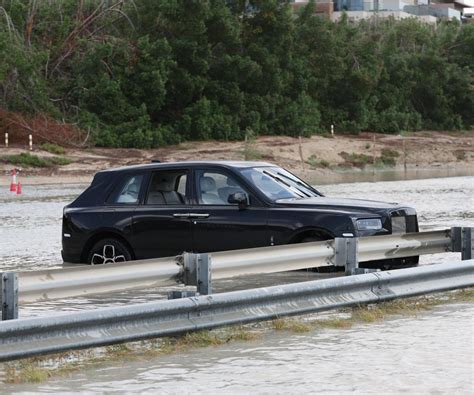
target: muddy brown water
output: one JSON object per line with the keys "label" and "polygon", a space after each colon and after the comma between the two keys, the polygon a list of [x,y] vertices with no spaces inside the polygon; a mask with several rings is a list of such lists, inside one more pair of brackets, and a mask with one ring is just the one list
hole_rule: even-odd
{"label": "muddy brown water", "polygon": [[[401,317],[377,324],[360,325],[347,330],[326,330],[302,334],[271,332],[256,341],[189,351],[144,362],[111,363],[98,369],[85,369],[67,378],[53,379],[42,385],[0,386],[0,393],[27,393],[38,392],[71,393],[137,392],[152,393],[299,393],[303,392],[372,393],[474,393],[474,306],[470,304],[449,304],[414,318]],[[85,185],[39,185],[24,187],[22,196],[13,195],[4,188],[0,190],[0,271],[41,269],[61,267],[60,246],[62,208],[84,189]],[[456,226],[474,226],[474,179],[473,175],[458,177],[320,185],[318,189],[330,196],[351,197],[400,202],[417,208],[422,229]],[[142,290],[78,298],[21,306],[20,317],[41,316],[108,306],[147,302],[165,297],[165,292]],[[334,276],[303,272],[295,272],[221,281],[216,283],[216,292]],[[422,265],[460,259],[453,253],[422,257]]]}

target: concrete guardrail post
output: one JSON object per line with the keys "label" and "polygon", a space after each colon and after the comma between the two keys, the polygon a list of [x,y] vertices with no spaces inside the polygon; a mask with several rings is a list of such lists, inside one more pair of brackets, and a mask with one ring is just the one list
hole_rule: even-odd
{"label": "concrete guardrail post", "polygon": [[0,291],[1,313],[2,320],[10,320],[18,318],[18,274],[11,272],[0,273]]}

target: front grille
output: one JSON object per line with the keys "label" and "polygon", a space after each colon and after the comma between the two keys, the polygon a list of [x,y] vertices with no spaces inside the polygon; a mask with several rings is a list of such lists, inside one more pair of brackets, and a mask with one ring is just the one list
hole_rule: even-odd
{"label": "front grille", "polygon": [[392,217],[391,221],[392,223],[392,234],[408,233],[407,232],[406,216],[401,216],[399,217]]}
{"label": "front grille", "polygon": [[417,215],[392,215],[391,220],[392,234],[399,234],[404,233],[417,232],[418,230]]}
{"label": "front grille", "polygon": [[405,217],[406,219],[406,225],[407,233],[414,232],[418,232],[419,230],[418,226],[417,217],[416,215],[409,215]]}

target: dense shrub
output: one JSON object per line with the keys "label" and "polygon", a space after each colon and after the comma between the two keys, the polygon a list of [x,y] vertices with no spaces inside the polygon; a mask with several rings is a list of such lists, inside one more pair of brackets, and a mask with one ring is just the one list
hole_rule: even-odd
{"label": "dense shrub", "polygon": [[0,0],[0,109],[32,115],[43,114],[72,123],[91,133],[95,144],[102,146],[149,148],[191,139],[243,139],[248,128],[256,134],[309,135],[328,131],[333,123],[338,133],[357,133],[364,130],[392,133],[425,129],[471,129],[474,124],[474,93],[472,78],[474,71],[474,24],[462,25],[454,21],[442,21],[436,27],[413,20],[370,20],[352,24],[345,18],[336,23],[313,15],[311,3],[295,18],[287,1],[275,0],[140,1],[58,0],[40,2]]}

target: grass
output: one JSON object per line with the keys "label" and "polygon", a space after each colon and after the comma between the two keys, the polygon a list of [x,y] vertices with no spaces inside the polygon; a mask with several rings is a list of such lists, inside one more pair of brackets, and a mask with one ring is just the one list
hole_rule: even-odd
{"label": "grass", "polygon": [[4,382],[8,384],[31,383],[39,383],[47,381],[50,377],[64,377],[87,367],[93,367],[120,360],[125,361],[135,360],[144,361],[166,355],[183,352],[196,348],[214,347],[235,341],[251,341],[260,338],[261,334],[252,330],[249,330],[243,326],[237,326],[211,330],[206,330],[188,333],[180,336],[161,338],[107,346],[102,348],[68,352],[54,355],[30,358],[12,362],[4,363]]}
{"label": "grass", "polygon": [[467,159],[466,151],[462,150],[455,150],[453,153],[457,161],[465,161],[463,160]]}
{"label": "grass", "polygon": [[331,165],[330,164],[329,162],[325,160],[321,160],[319,161],[316,156],[316,155],[313,154],[307,158],[306,163],[308,163],[312,169],[318,168],[318,167],[323,168],[327,168]]}
{"label": "grass", "polygon": [[255,160],[259,160],[262,158],[262,154],[256,147],[252,145],[247,143],[244,148],[243,152],[244,158],[244,160],[249,161]]}
{"label": "grass", "polygon": [[109,346],[103,348],[69,352],[48,356],[36,357],[3,364],[4,376],[4,382],[9,384],[26,383],[39,383],[44,382],[53,377],[66,376],[81,370],[85,367],[92,367],[114,362],[135,360],[144,361],[170,354],[184,352],[194,348],[217,347],[235,341],[252,341],[261,337],[263,332],[255,330],[255,325],[259,328],[302,333],[331,329],[344,330],[349,329],[356,325],[376,323],[395,316],[416,316],[439,305],[453,302],[474,303],[474,288],[467,289],[430,296],[402,299],[376,304],[367,305],[344,309],[328,317],[322,317],[316,314],[299,318],[278,318],[274,320],[253,325],[228,327],[212,330],[206,330],[189,333],[179,336],[162,338]]}
{"label": "grass", "polygon": [[18,155],[10,155],[1,157],[0,161],[4,163],[26,168],[31,167],[47,168],[50,167],[66,165],[72,163],[71,159],[60,157],[47,157],[43,158],[27,153],[22,153]]}
{"label": "grass", "polygon": [[[18,368],[8,364],[5,370],[5,375],[7,378],[6,383],[40,383],[45,381],[50,378],[53,372],[49,369],[37,366],[34,362],[26,362],[20,361]],[[21,370],[21,374],[17,373]]]}
{"label": "grass", "polygon": [[[352,167],[363,168],[367,165],[372,164],[374,160],[373,156],[371,156],[364,154],[352,153],[348,153],[343,151],[338,154],[346,161],[342,165],[342,167]],[[396,159],[401,155],[398,151],[387,148],[381,150],[381,155],[375,158],[375,166],[384,167],[392,167],[396,165]]]}
{"label": "grass", "polygon": [[64,148],[56,144],[48,143],[44,143],[39,146],[40,149],[48,152],[54,154],[58,155],[62,155],[66,152]]}
{"label": "grass", "polygon": [[396,165],[396,159],[400,156],[399,152],[388,148],[384,148],[381,152],[381,156],[376,159],[376,164],[383,166],[387,166],[392,167]]}
{"label": "grass", "polygon": [[345,162],[342,166],[349,167],[357,167],[362,168],[369,164],[373,162],[373,160],[372,156],[367,155],[363,154],[354,153],[348,153],[344,151],[339,153],[339,155],[343,158]]}
{"label": "grass", "polygon": [[412,298],[374,304],[357,306],[346,310],[348,317],[344,318],[338,317],[326,319],[318,319],[310,321],[306,320],[303,322],[297,319],[281,318],[272,321],[272,327],[276,330],[285,330],[295,332],[307,332],[315,330],[328,329],[347,329],[351,328],[355,325],[368,324],[382,321],[392,316],[402,315],[407,316],[417,316],[420,312],[428,311],[434,307],[447,302],[457,301],[466,302],[474,302],[474,289],[459,291],[452,295],[444,299],[437,299],[430,297]]}
{"label": "grass", "polygon": [[258,160],[262,159],[263,154],[259,151],[256,145],[257,141],[256,140],[256,135],[252,130],[248,128],[246,131],[246,136],[243,151],[244,160],[248,161],[251,160]]}
{"label": "grass", "polygon": [[282,318],[278,318],[272,321],[273,329],[278,330],[286,330],[298,333],[302,333],[311,331],[313,329],[312,325],[306,323],[296,319]]}

